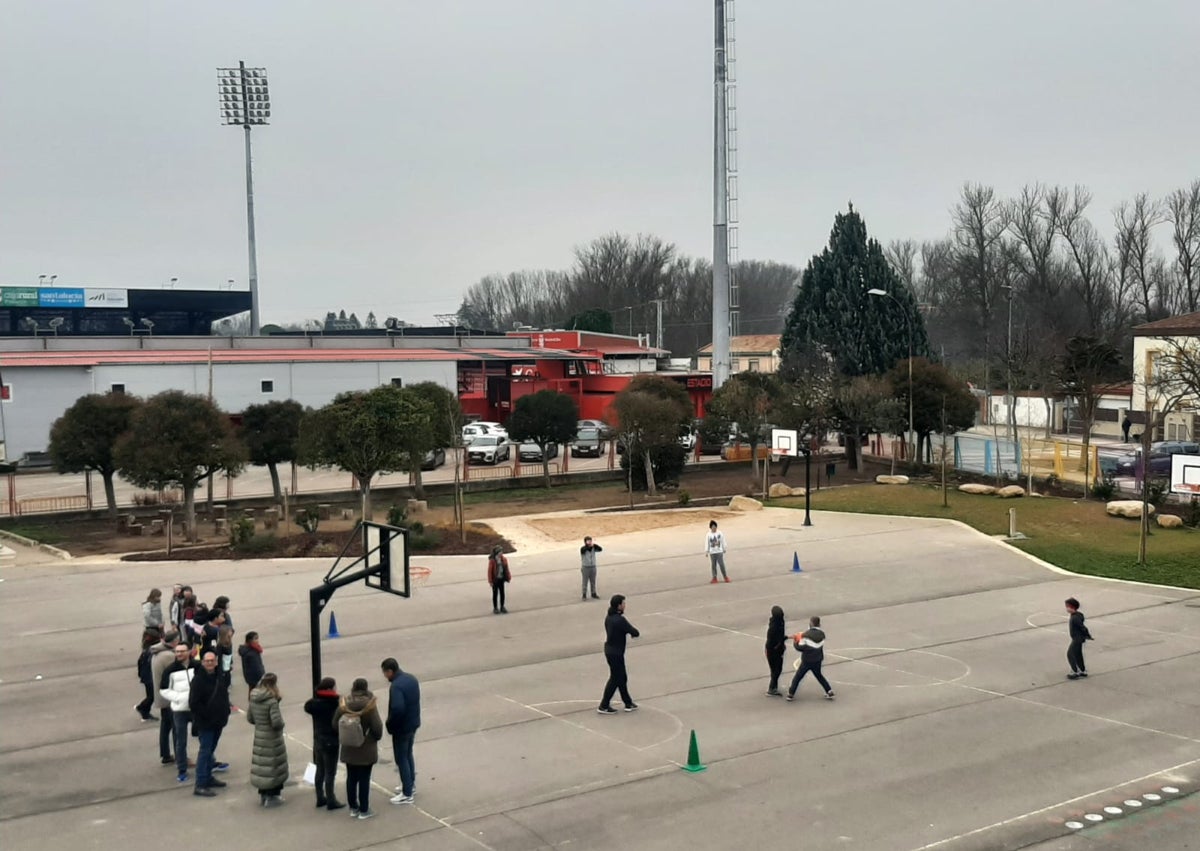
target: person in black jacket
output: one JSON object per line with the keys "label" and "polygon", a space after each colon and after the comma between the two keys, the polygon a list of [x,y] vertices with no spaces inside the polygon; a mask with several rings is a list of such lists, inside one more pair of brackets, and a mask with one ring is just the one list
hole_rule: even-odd
{"label": "person in black jacket", "polygon": [[217,654],[211,650],[203,654],[201,670],[197,672],[192,681],[188,697],[188,702],[194,729],[199,739],[194,795],[213,798],[213,788],[225,787],[226,783],[213,777],[213,771],[226,764],[216,762],[215,755],[221,734],[228,722],[231,711],[228,689],[224,678],[218,668]]}
{"label": "person in black jacket", "polygon": [[345,808],[345,804],[336,799],[334,788],[339,756],[339,743],[337,731],[333,724],[333,719],[339,705],[340,699],[334,678],[326,677],[320,681],[313,697],[304,704],[304,711],[312,716],[313,732],[313,757],[316,768],[315,784],[316,794],[316,806],[334,810]]}
{"label": "person in black jacket", "polygon": [[612,597],[605,621],[606,638],[604,652],[610,673],[605,687],[600,705],[597,710],[601,714],[615,714],[617,710],[611,707],[610,702],[615,692],[619,689],[626,712],[631,712],[639,708],[630,696],[627,686],[627,675],[624,658],[626,643],[626,636],[639,637],[639,631],[628,622],[624,616],[626,598],[618,593]]}
{"label": "person in black jacket", "polygon": [[1070,643],[1067,653],[1067,660],[1072,672],[1066,678],[1073,680],[1088,677],[1083,654],[1083,645],[1085,641],[1093,639],[1085,623],[1085,616],[1079,611],[1080,605],[1078,600],[1072,597],[1065,600],[1065,606],[1069,616],[1069,629]]}
{"label": "person in black jacket", "polygon": [[782,672],[784,655],[786,650],[786,634],[784,613],[781,607],[777,605],[772,607],[766,636],[765,651],[770,673],[769,687],[766,692],[766,696],[783,696],[778,689],[778,682]]}
{"label": "person in black jacket", "polygon": [[819,616],[811,616],[809,629],[795,637],[794,648],[801,653],[801,663],[792,680],[786,697],[787,701],[792,701],[803,677],[811,671],[814,677],[824,689],[826,699],[831,700],[836,696],[821,671],[824,653],[825,632],[820,628],[821,620]]}

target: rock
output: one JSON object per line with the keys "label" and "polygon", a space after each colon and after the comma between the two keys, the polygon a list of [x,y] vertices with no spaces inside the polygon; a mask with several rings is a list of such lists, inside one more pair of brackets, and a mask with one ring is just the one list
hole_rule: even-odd
{"label": "rock", "polygon": [[729,506],[732,510],[741,511],[755,511],[760,510],[764,507],[760,501],[752,498],[738,495],[731,498]]}
{"label": "rock", "polygon": [[[1106,503],[1106,511],[1109,515],[1132,518],[1140,518],[1142,515],[1142,502],[1139,500],[1117,500]],[[1155,511],[1154,505],[1147,505],[1148,515],[1153,515]]]}
{"label": "rock", "polygon": [[1181,517],[1174,515],[1156,515],[1155,521],[1159,527],[1166,528],[1181,528],[1184,524]]}
{"label": "rock", "polygon": [[879,484],[901,485],[908,484],[909,480],[908,476],[904,475],[877,475],[875,481]]}
{"label": "rock", "polygon": [[769,497],[773,499],[792,496],[794,492],[791,487],[784,483],[775,482],[771,484],[769,490]]}
{"label": "rock", "polygon": [[1025,495],[1025,491],[1023,487],[1016,485],[1010,485],[999,489],[995,494],[1001,498],[1011,498],[1022,497]]}
{"label": "rock", "polygon": [[407,513],[412,514],[428,511],[428,500],[408,499],[406,505]]}
{"label": "rock", "polygon": [[997,493],[994,486],[978,483],[967,483],[959,486],[958,490],[964,493],[980,495],[989,495]]}

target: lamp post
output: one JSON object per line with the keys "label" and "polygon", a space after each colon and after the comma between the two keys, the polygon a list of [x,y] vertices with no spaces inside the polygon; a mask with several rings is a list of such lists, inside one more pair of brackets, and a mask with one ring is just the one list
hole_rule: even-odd
{"label": "lamp post", "polygon": [[[905,318],[908,342],[908,430],[915,445],[913,385],[913,347],[912,324],[908,309],[892,294],[882,289],[876,288],[868,289],[868,295],[887,297],[897,304]],[[915,468],[916,456],[916,449],[914,445],[910,458],[910,462]],[[906,446],[909,441],[906,436]]]}
{"label": "lamp post", "polygon": [[260,330],[258,284],[255,232],[252,168],[251,127],[255,125],[266,125],[270,116],[270,104],[266,70],[262,68],[247,68],[244,62],[239,62],[238,68],[218,68],[218,85],[222,123],[227,125],[242,126],[245,134],[245,150],[249,279],[251,299],[251,336],[257,336]]}
{"label": "lamp post", "polygon": [[802,526],[809,527],[813,525],[811,520],[810,511],[811,479],[811,457],[812,451],[811,440],[811,436],[807,434],[804,437],[804,445],[802,449],[805,459],[805,516]]}

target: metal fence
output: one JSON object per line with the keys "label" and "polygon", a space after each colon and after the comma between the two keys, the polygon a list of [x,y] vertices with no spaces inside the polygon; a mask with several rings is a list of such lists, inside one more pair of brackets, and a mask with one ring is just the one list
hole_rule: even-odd
{"label": "metal fence", "polygon": [[961,434],[954,437],[954,452],[953,456],[955,469],[989,475],[1006,475],[1016,478],[1022,474],[1022,448],[1020,442],[974,434]]}

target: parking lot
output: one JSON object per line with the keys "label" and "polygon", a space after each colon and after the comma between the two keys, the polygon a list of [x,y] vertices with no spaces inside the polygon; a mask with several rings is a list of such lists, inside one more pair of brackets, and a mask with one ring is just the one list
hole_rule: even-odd
{"label": "parking lot", "polygon": [[[187,844],[255,842],[265,847],[477,849],[730,847],[773,844],[864,849],[1183,848],[1193,841],[1200,768],[1200,594],[1062,575],[970,530],[946,521],[819,514],[806,530],[797,512],[774,509],[747,515],[718,515],[729,540],[730,584],[710,585],[701,547],[709,512],[694,510],[693,522],[622,535],[619,515],[578,515],[601,545],[599,591],[629,595],[627,617],[643,632],[626,657],[639,712],[604,718],[594,712],[604,680],[602,601],[579,601],[578,546],[520,518],[496,519],[496,530],[517,543],[506,617],[492,615],[481,558],[453,557],[418,560],[432,572],[410,601],[356,587],[340,590],[331,603],[342,637],[324,642],[325,670],[343,686],[362,675],[382,694],[379,660],[391,654],[422,680],[424,724],[417,741],[418,807],[391,807],[384,796],[396,781],[389,747],[375,773],[375,821],[359,822],[312,808],[312,790],[288,786],[285,808],[264,812],[248,782],[251,728],[235,716],[220,745],[231,785],[215,800],[196,799],[158,762],[155,729],[130,710],[140,691],[134,674],[139,606],[149,587],[190,581],[204,599],[229,594],[237,629],[260,631],[268,669],[280,676],[293,779],[308,763],[311,731],[300,706],[310,689],[306,597],[329,563],[120,564],[99,560],[31,563],[28,554],[0,569],[0,615],[6,651],[0,658],[0,841],[8,850]],[[791,633],[818,612],[828,633],[826,672],[838,695],[829,702],[806,680],[795,703],[764,697],[763,629],[773,604],[784,607]],[[1064,597],[1079,597],[1096,641],[1087,646],[1090,680],[1066,682]],[[695,729],[705,772],[681,771]]]}

